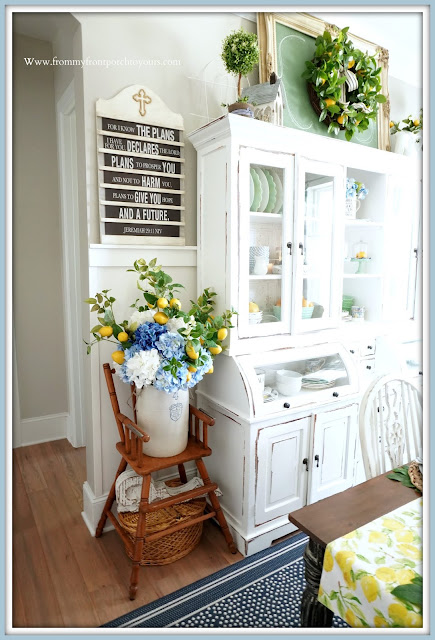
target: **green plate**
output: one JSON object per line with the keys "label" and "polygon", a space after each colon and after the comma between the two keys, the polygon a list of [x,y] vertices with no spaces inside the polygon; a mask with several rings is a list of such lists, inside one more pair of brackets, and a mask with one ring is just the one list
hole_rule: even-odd
{"label": "green plate", "polygon": [[260,202],[262,198],[262,191],[259,177],[255,169],[252,166],[250,171],[254,184],[254,197],[251,204],[251,211],[256,212],[258,209]]}

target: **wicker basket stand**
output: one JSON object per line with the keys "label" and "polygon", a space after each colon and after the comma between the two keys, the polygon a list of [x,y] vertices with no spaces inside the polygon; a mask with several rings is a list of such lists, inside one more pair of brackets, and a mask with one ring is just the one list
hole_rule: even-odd
{"label": "wicker basket stand", "polygon": [[[188,554],[200,543],[204,523],[201,521],[164,536],[156,540],[144,542],[140,565],[166,565],[180,559]],[[168,529],[176,524],[201,516],[204,512],[206,505],[206,497],[202,497],[151,512],[146,515],[146,531],[148,535]],[[131,542],[134,543],[139,516],[138,512],[122,512],[118,514],[119,523],[127,533]],[[169,486],[180,486],[180,481],[175,479],[165,483]],[[132,559],[132,553],[133,545],[129,546],[125,545],[127,555]]]}

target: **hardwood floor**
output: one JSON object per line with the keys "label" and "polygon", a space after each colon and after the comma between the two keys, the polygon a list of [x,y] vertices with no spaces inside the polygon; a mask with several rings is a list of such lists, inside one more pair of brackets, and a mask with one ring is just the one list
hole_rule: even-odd
{"label": "hardwood floor", "polygon": [[220,530],[213,522],[205,521],[201,544],[189,555],[175,563],[166,566],[141,568],[137,599],[132,602],[127,598],[131,566],[121,541],[114,531],[105,534],[98,540],[91,536],[81,516],[82,506],[82,485],[86,478],[85,448],[74,449],[66,439],[14,449],[13,477],[13,627],[58,627],[63,628],[96,627],[242,559],[241,553],[231,554]]}

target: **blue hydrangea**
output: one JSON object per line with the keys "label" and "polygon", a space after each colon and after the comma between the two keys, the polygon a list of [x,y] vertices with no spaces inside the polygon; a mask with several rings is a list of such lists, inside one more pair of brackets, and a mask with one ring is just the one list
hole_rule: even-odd
{"label": "blue hydrangea", "polygon": [[168,361],[162,360],[161,364],[156,373],[154,385],[157,389],[165,391],[167,393],[172,393],[180,389],[187,389],[187,375],[188,371],[186,363],[183,363],[181,367],[177,370],[177,377],[175,378],[170,371],[165,371],[164,367],[168,365]]}
{"label": "blue hydrangea", "polygon": [[185,339],[178,333],[168,332],[161,335],[155,345],[155,346],[167,360],[174,358],[180,360],[185,354]]}
{"label": "blue hydrangea", "polygon": [[166,326],[153,322],[145,322],[136,329],[135,334],[135,342],[134,346],[139,345],[139,349],[146,351],[156,347],[156,344],[162,334],[167,332]]}

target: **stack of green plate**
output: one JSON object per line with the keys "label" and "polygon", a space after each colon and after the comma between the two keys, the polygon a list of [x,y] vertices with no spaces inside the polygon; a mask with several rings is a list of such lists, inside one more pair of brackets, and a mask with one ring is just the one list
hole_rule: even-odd
{"label": "stack of green plate", "polygon": [[342,310],[344,311],[348,311],[350,314],[351,308],[354,305],[355,299],[354,297],[346,295],[343,295],[342,306]]}

